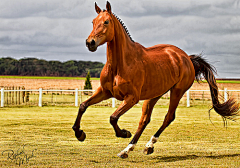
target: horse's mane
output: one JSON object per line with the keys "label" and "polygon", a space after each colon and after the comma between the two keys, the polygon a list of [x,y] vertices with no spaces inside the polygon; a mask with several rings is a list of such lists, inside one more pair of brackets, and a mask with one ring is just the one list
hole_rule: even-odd
{"label": "horse's mane", "polygon": [[117,14],[112,13],[117,19],[120,23],[129,37],[133,43],[134,41],[131,36],[127,28],[124,24],[122,20],[117,16],[115,15]]}

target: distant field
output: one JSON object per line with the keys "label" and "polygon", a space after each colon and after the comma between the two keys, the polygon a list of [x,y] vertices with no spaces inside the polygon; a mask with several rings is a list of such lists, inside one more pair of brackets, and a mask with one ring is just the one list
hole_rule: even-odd
{"label": "distant field", "polygon": [[[62,80],[60,79],[65,80],[70,80],[74,79],[79,80],[85,80],[85,77],[56,77],[40,76],[0,76],[0,78],[6,78],[15,79],[13,78],[18,79],[55,79]],[[217,83],[226,83],[239,84],[240,82],[240,80],[217,80]],[[91,80],[100,80],[100,78],[91,78]],[[203,80],[204,83],[206,83],[206,80]]]}
{"label": "distant field", "polygon": [[[143,133],[135,149],[129,154],[129,158],[123,160],[116,155],[127,146],[131,139],[123,139],[115,137],[114,131],[109,122],[109,116],[113,113],[115,109],[106,107],[98,108],[90,107],[83,116],[81,127],[85,132],[87,136],[85,142],[80,142],[75,138],[74,133],[71,128],[75,120],[77,114],[78,108],[72,107],[34,107],[28,108],[24,107],[20,108],[0,108],[0,125],[1,129],[0,134],[1,139],[0,144],[0,167],[18,167],[19,161],[22,161],[20,167],[77,167],[86,168],[97,167],[95,168],[110,167],[135,167],[139,168],[166,167],[240,167],[240,141],[239,122],[229,122],[228,129],[224,129],[222,119],[213,110],[211,113],[211,123],[209,119],[208,112],[209,107],[205,106],[192,107],[188,108],[181,107],[177,109],[176,119],[163,133],[156,144],[152,155],[144,155],[143,150],[145,145],[160,126],[166,113],[167,109],[158,106],[154,109],[151,122]],[[137,128],[141,113],[141,107],[134,107],[119,119],[119,127],[129,130],[134,134]]]}
{"label": "distant field", "polygon": [[[85,80],[85,77],[56,77],[40,76],[0,76],[0,78],[4,78],[15,79],[51,79],[66,80],[70,80],[74,79],[79,80]],[[99,80],[99,78],[91,78],[91,80]]]}

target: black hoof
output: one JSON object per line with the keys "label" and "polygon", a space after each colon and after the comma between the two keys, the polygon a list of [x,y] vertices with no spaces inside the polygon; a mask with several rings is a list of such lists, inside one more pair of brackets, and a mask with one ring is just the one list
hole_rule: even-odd
{"label": "black hoof", "polygon": [[86,137],[86,135],[83,130],[75,130],[75,134],[76,138],[80,141],[84,141]]}
{"label": "black hoof", "polygon": [[130,138],[132,135],[130,132],[124,129],[120,130],[122,131],[122,136],[120,137],[125,138]]}
{"label": "black hoof", "polygon": [[144,154],[148,155],[153,153],[154,151],[154,146],[153,148],[147,147],[146,146],[143,152]]}
{"label": "black hoof", "polygon": [[128,158],[128,154],[124,152],[120,152],[117,156],[123,159]]}

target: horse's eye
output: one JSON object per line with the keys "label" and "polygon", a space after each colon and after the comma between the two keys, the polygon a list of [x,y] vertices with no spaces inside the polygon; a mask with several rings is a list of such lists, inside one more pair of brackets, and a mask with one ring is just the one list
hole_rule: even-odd
{"label": "horse's eye", "polygon": [[107,20],[103,23],[106,24],[110,23],[109,22],[109,20]]}

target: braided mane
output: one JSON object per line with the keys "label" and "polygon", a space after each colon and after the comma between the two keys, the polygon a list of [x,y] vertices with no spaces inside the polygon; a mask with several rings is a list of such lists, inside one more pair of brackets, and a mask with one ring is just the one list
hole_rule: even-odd
{"label": "braided mane", "polygon": [[117,14],[112,13],[117,19],[120,23],[129,37],[133,43],[134,41],[131,36],[127,28],[124,24],[122,20],[117,16],[115,15]]}

